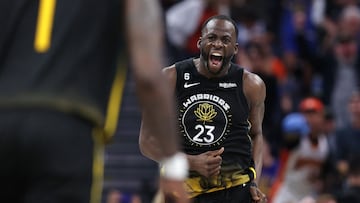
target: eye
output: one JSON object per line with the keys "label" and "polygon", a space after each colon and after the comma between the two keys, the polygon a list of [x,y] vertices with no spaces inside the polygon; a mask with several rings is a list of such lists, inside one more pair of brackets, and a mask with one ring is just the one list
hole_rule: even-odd
{"label": "eye", "polygon": [[212,35],[210,36],[208,36],[208,40],[211,41],[215,41],[216,39],[216,37]]}
{"label": "eye", "polygon": [[223,38],[222,41],[224,44],[228,44],[232,42],[231,41],[230,38]]}

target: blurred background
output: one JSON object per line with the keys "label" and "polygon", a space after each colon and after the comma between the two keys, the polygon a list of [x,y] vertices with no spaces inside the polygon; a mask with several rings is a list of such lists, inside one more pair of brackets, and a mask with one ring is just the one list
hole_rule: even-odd
{"label": "blurred background", "polygon": [[[345,202],[360,202],[360,146],[360,59],[359,55],[360,25],[360,4],[358,0],[162,0],[164,27],[166,34],[166,65],[170,65],[177,61],[190,57],[197,57],[199,53],[196,43],[200,35],[201,24],[209,17],[216,14],[230,15],[236,22],[240,31],[237,37],[240,52],[232,60],[246,69],[259,75],[264,81],[267,87],[266,108],[263,126],[265,140],[264,153],[264,164],[260,185],[261,189],[268,195],[270,203],[292,203],[291,199],[295,197],[304,202],[340,203]],[[124,93],[118,129],[113,141],[106,148],[105,175],[103,203],[149,203],[154,194],[157,183],[157,167],[156,163],[142,156],[138,146],[138,135],[141,115],[136,102],[134,84],[131,78],[131,72],[128,72]]]}

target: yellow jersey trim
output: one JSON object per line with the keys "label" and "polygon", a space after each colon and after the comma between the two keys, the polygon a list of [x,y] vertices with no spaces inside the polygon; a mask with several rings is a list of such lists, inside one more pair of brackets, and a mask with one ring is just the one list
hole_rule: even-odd
{"label": "yellow jersey trim", "polygon": [[107,112],[105,120],[104,131],[105,141],[109,141],[112,137],[115,134],[121,109],[121,105],[122,101],[124,88],[126,79],[127,70],[123,61],[122,60],[119,64],[116,72],[114,81],[112,86],[108,104]]}
{"label": "yellow jersey trim", "polygon": [[254,179],[256,179],[257,173],[256,175],[256,171],[253,167],[249,167],[250,171],[252,171],[254,176]]}
{"label": "yellow jersey trim", "polygon": [[94,145],[93,153],[92,180],[91,190],[90,197],[90,203],[97,203],[101,202],[102,190],[103,186],[104,166],[104,150],[105,146],[103,138],[103,133],[102,129],[96,128],[94,128],[92,134]]}
{"label": "yellow jersey trim", "polygon": [[39,5],[38,15],[37,22],[36,31],[35,35],[34,48],[38,53],[42,53],[47,52],[50,47],[53,24],[56,7],[56,0],[40,0]]}

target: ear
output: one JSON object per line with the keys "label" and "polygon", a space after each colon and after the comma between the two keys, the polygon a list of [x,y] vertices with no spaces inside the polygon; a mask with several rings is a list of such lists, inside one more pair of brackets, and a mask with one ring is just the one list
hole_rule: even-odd
{"label": "ear", "polygon": [[201,40],[202,40],[201,37],[200,37],[197,42],[197,48],[199,48],[200,50]]}
{"label": "ear", "polygon": [[239,44],[237,42],[234,46],[234,54],[235,56],[238,52],[238,48]]}

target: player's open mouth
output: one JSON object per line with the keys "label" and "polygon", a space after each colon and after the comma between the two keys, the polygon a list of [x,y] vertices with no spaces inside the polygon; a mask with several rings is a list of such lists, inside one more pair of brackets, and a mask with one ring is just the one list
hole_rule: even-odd
{"label": "player's open mouth", "polygon": [[216,67],[219,68],[222,66],[223,56],[221,54],[217,53],[211,53],[209,59],[210,59],[210,63],[211,65]]}

